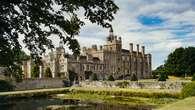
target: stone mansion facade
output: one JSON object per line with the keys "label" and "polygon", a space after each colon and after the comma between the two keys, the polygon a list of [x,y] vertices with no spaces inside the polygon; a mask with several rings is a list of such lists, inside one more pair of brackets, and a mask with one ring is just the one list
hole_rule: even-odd
{"label": "stone mansion facade", "polygon": [[[79,80],[85,80],[89,78],[90,77],[85,74],[90,73],[96,73],[99,79],[105,79],[110,75],[114,75],[112,76],[116,79],[126,79],[130,77],[134,74],[139,78],[137,79],[150,78],[151,76],[151,54],[146,54],[145,52],[145,48],[144,46],[140,47],[137,43],[136,48],[136,52],[133,48],[133,44],[131,42],[129,45],[129,50],[123,49],[122,48],[122,42],[121,37],[118,37],[113,34],[113,30],[111,28],[105,45],[97,47],[98,46],[93,44],[91,48],[84,47],[83,46],[82,51],[80,56],[76,57],[65,52],[65,50],[63,46],[59,46],[55,51],[51,51],[49,54],[44,56],[42,60],[42,64],[44,64],[40,66],[40,71],[39,78],[43,77],[44,70],[48,67],[50,68],[52,73],[52,77],[61,77],[68,78],[70,71],[76,73]],[[23,66],[24,73],[26,78],[31,78],[31,63],[29,62],[25,62]]]}

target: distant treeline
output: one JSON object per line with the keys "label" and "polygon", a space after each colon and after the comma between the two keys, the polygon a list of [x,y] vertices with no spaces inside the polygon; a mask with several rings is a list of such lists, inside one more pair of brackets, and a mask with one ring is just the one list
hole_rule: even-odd
{"label": "distant treeline", "polygon": [[186,75],[191,76],[194,72],[195,74],[195,47],[181,48],[183,47],[175,49],[175,51],[169,54],[167,60],[166,60],[164,65],[159,66],[156,70],[152,71],[155,73],[164,73],[168,75],[180,76],[184,76]]}

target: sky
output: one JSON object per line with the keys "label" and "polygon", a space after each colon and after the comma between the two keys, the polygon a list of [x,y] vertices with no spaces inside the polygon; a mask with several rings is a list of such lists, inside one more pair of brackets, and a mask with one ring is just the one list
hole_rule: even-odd
{"label": "sky", "polygon": [[[111,24],[112,24],[115,35],[122,37],[122,47],[129,50],[129,43],[134,43],[134,45],[139,44],[145,46],[146,53],[152,53],[152,68],[154,69],[160,65],[164,64],[164,62],[169,54],[177,48],[182,47],[195,46],[195,0],[114,0],[117,5],[119,6],[119,10],[115,16],[115,18]],[[101,28],[103,27],[91,23],[83,17],[82,11],[78,13],[80,17],[85,23],[84,27],[80,30],[80,34],[76,37],[80,43],[81,47],[85,46],[89,47],[93,44],[102,45],[106,43],[106,38],[108,35],[109,29]],[[54,44],[58,45],[59,41],[53,38]],[[133,47],[136,49],[136,46]]]}
{"label": "sky", "polygon": [[[195,46],[195,0],[115,0],[115,3],[119,6],[119,10],[115,16],[115,19],[112,23],[114,34],[122,37],[123,48],[129,49],[129,43],[144,45],[146,48],[146,53],[152,53],[152,68],[154,69],[160,65],[164,64],[164,62],[169,54],[177,48],[182,47]],[[85,46],[89,47],[93,44],[97,44],[100,45],[104,44],[106,40],[106,36],[108,36],[109,29],[105,29],[95,24],[92,24],[85,19],[86,24],[81,30],[79,35],[78,40],[81,46]],[[136,49],[136,46],[133,47]]]}

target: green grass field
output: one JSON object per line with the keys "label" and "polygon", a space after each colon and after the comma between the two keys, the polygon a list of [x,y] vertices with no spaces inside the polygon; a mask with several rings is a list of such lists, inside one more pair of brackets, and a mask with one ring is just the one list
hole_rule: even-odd
{"label": "green grass field", "polygon": [[166,105],[164,107],[157,109],[160,110],[195,110],[195,97],[188,97],[190,98],[185,98],[187,99],[177,101],[177,102]]}

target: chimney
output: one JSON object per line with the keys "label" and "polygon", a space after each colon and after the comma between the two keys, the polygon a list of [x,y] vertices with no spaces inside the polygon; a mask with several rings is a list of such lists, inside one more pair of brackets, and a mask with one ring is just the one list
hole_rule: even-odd
{"label": "chimney", "polygon": [[137,44],[137,54],[139,54],[139,44]]}
{"label": "chimney", "polygon": [[128,44],[130,45],[130,53],[134,52],[133,51],[133,43]]}
{"label": "chimney", "polygon": [[145,48],[146,47],[142,46],[142,53],[144,56],[145,52]]}
{"label": "chimney", "polygon": [[103,50],[103,46],[101,44],[100,46],[100,50]]}

